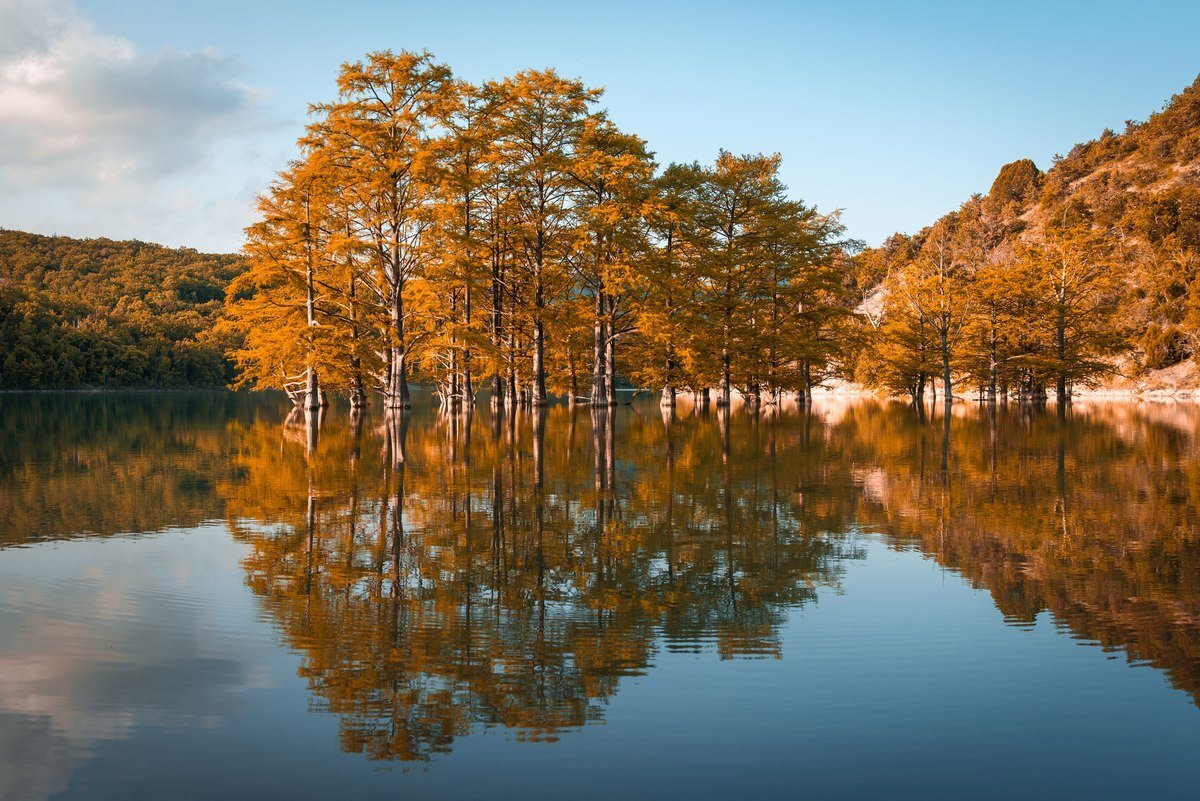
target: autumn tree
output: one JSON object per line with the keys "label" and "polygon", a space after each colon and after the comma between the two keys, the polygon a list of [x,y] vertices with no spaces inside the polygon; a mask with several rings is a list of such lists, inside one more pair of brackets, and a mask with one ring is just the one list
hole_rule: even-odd
{"label": "autumn tree", "polygon": [[723,150],[698,187],[695,222],[694,267],[698,273],[700,311],[708,322],[708,340],[699,347],[700,358],[714,362],[719,381],[718,404],[728,406],[735,381],[750,386],[760,378],[753,374],[746,354],[757,346],[755,340],[758,330],[751,312],[751,298],[761,279],[766,262],[766,236],[773,203],[783,199],[784,188],[777,175],[780,162],[779,156],[737,156]]}
{"label": "autumn tree", "polygon": [[653,163],[642,138],[621,132],[604,114],[592,114],[584,122],[575,155],[570,170],[580,189],[576,205],[579,222],[573,259],[580,292],[592,298],[593,359],[590,400],[593,405],[612,405],[616,403],[615,386],[617,343],[636,328],[632,318],[635,307],[628,302],[628,294],[639,289],[638,275],[645,249],[644,240],[643,211],[653,170]]}
{"label": "autumn tree", "polygon": [[699,286],[690,267],[694,262],[690,244],[697,241],[694,229],[698,186],[705,173],[698,164],[671,164],[654,180],[643,211],[648,247],[638,272],[640,290],[637,296],[639,330],[633,346],[631,377],[642,386],[662,388],[661,402],[667,407],[675,405],[677,389],[698,389],[698,380],[688,369],[691,339],[702,334],[688,321]]}
{"label": "autumn tree", "polygon": [[412,352],[420,343],[420,336],[412,336],[413,311],[407,304],[409,286],[421,277],[434,255],[425,238],[434,224],[433,206],[437,199],[427,175],[437,123],[446,114],[453,88],[448,67],[435,62],[430,54],[382,51],[370,54],[365,60],[344,65],[338,78],[338,98],[332,103],[313,107],[321,117],[316,130],[338,154],[334,161],[339,166],[338,185],[353,200],[357,234],[370,252],[370,274],[365,283],[377,301],[384,348],[382,391],[388,408],[406,408],[409,404],[408,376]]}
{"label": "autumn tree", "polygon": [[774,203],[764,231],[765,264],[754,317],[760,321],[760,368],[756,370],[773,403],[778,403],[783,391],[797,391],[802,401],[810,402],[813,386],[826,378],[832,366],[853,342],[846,261],[840,258],[844,244],[839,238],[844,230],[837,214],[824,215],[798,201],[785,200]]}
{"label": "autumn tree", "polygon": [[511,191],[507,234],[512,253],[510,282],[521,284],[513,293],[524,303],[528,316],[528,337],[531,348],[531,403],[543,406],[547,401],[546,374],[546,343],[547,307],[558,299],[565,288],[568,273],[567,256],[572,243],[570,235],[575,223],[575,205],[579,189],[571,171],[590,107],[599,99],[600,91],[586,88],[581,82],[565,79],[553,71],[524,71],[494,87],[501,100],[498,118],[497,158]]}
{"label": "autumn tree", "polygon": [[488,289],[489,275],[489,193],[500,179],[494,145],[500,102],[494,92],[456,80],[439,122],[443,134],[432,142],[430,165],[425,177],[435,192],[435,227],[431,246],[435,254],[428,274],[426,298],[431,307],[424,311],[423,322],[430,337],[428,365],[439,365],[429,373],[439,388],[444,404],[473,406],[479,372],[491,370],[499,376],[496,343],[486,338],[486,318],[479,313],[481,295]]}
{"label": "autumn tree", "polygon": [[1022,248],[1019,258],[1019,267],[1037,327],[1039,349],[1031,360],[1037,370],[1054,382],[1057,401],[1061,408],[1070,400],[1070,389],[1073,384],[1089,384],[1114,369],[1107,359],[1123,344],[1122,327],[1117,318],[1122,288],[1120,278],[1106,258],[1103,241],[1087,228],[1064,228],[1048,230],[1045,241]]}
{"label": "autumn tree", "polygon": [[320,172],[310,160],[300,160],[284,173],[257,202],[261,219],[247,230],[246,250],[250,269],[231,283],[228,326],[240,332],[242,345],[234,354],[245,380],[255,380],[258,385],[285,389],[297,404],[313,410],[323,405],[320,374],[328,326],[322,326],[319,275],[327,268],[323,221],[326,187]]}
{"label": "autumn tree", "polygon": [[964,371],[990,403],[996,403],[1011,387],[1020,384],[1021,356],[1027,336],[1027,306],[1018,283],[1020,274],[1010,258],[983,265],[976,273],[971,286],[973,313],[967,320],[963,334],[962,363]]}

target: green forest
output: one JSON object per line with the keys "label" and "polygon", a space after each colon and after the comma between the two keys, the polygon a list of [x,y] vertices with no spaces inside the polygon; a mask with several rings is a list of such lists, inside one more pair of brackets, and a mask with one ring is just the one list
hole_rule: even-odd
{"label": "green forest", "polygon": [[614,403],[620,385],[694,395],[698,402],[772,404],[789,394],[804,402],[817,387],[850,385],[901,396],[1068,401],[1076,388],[1157,373],[1185,385],[1200,336],[1200,78],[1148,118],[1073,147],[1044,171],[1027,158],[1003,166],[991,187],[915,234],[898,234],[868,249],[846,236],[839,213],[803,202],[779,180],[780,155],[719,153],[708,163],[658,164],[648,141],[618,128],[601,106],[602,92],[547,69],[469,85],[427,53],[381,52],[342,67],[334,99],[316,105],[293,160],[261,197],[241,255],[216,255],[131,241],[81,240],[0,230],[0,389],[241,386],[284,389],[300,404],[324,406],[328,393],[344,394],[358,407],[378,396],[389,409],[409,405],[408,382],[431,386],[443,405],[471,404],[482,388],[498,401],[540,404],[555,396],[600,406]]}
{"label": "green forest", "polygon": [[173,249],[141,242],[44,236],[0,229],[0,389],[180,387],[224,387],[236,378],[223,346],[214,335],[213,326],[223,307],[226,285],[245,267],[240,256],[203,254],[189,249]]}

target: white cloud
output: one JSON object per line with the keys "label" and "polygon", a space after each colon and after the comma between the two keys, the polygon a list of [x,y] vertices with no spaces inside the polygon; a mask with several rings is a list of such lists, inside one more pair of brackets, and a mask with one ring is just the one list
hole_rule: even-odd
{"label": "white cloud", "polygon": [[262,173],[263,185],[271,169],[261,163],[262,137],[269,133],[260,93],[239,81],[238,64],[215,50],[145,50],[124,39],[99,32],[68,0],[0,0],[0,226],[88,236],[134,237],[202,247],[235,248],[251,202],[246,178]]}

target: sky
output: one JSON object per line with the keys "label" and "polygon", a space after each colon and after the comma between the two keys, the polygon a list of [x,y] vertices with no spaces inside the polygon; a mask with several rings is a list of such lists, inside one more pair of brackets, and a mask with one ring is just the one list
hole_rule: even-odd
{"label": "sky", "polygon": [[823,210],[842,209],[849,235],[874,245],[894,231],[914,232],[989,186],[1002,164],[1028,156],[1045,170],[1055,153],[1150,115],[1200,74],[1200,1],[1090,2],[755,2],[486,2],[175,0],[0,0],[0,228],[87,237],[133,238],[212,251],[237,251],[256,196],[294,153],[310,103],[332,99],[338,66],[376,49],[429,50],[469,81],[499,78],[525,68],[548,68],[606,89],[603,104],[618,125],[645,138],[661,163],[713,159],[720,148],[738,153],[779,152],[790,193]]}

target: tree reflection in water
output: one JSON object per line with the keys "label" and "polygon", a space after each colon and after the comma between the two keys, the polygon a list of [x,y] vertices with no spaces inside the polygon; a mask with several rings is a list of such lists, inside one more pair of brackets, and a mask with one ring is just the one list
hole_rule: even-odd
{"label": "tree reflection in water", "polygon": [[622,677],[647,672],[663,651],[708,651],[723,657],[783,657],[780,628],[792,608],[814,602],[821,587],[836,587],[868,536],[926,555],[988,592],[1009,622],[1028,628],[1048,611],[1065,632],[1163,670],[1175,685],[1200,699],[1200,463],[1196,438],[1200,406],[1120,404],[1077,406],[1061,420],[1053,411],[958,404],[952,416],[876,401],[824,402],[814,411],[660,409],[653,397],[615,409],[477,410],[470,415],[442,416],[425,407],[395,416],[333,410],[323,418],[284,417],[279,397],[212,394],[0,396],[0,548],[46,539],[151,533],[223,516],[246,549],[246,582],[297,653],[315,706],[340,716],[345,748],[381,758],[425,759],[476,726],[500,725],[540,741],[598,719]]}
{"label": "tree reflection in water", "polygon": [[421,759],[445,750],[474,725],[502,725],[531,740],[546,740],[598,718],[621,678],[649,670],[657,649],[717,650],[721,657],[780,657],[778,630],[788,609],[815,600],[817,587],[836,584],[846,559],[859,555],[853,537],[842,533],[853,514],[854,494],[798,492],[804,484],[852,485],[849,463],[801,441],[807,426],[724,417],[720,429],[689,415],[664,423],[660,415],[628,410],[556,408],[440,415],[411,412],[383,416],[369,446],[357,428],[309,419],[302,438],[266,422],[249,430],[236,456],[242,480],[224,486],[231,529],[252,546],[245,565],[250,585],[304,659],[302,670],[319,708],[341,715],[343,747],[378,758]]}

